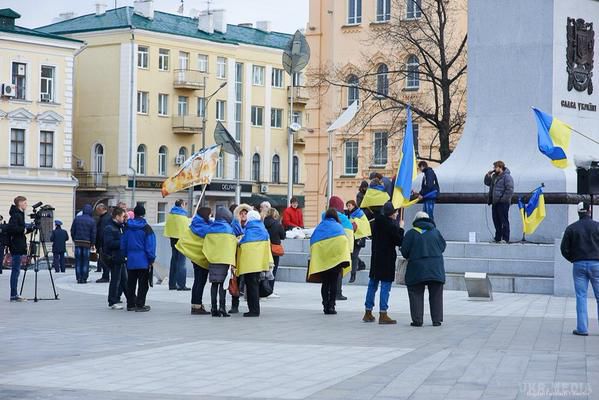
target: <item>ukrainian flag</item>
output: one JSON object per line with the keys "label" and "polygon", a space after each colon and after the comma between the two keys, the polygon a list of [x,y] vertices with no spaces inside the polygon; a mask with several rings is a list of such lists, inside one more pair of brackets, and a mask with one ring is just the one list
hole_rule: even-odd
{"label": "ukrainian flag", "polygon": [[378,185],[374,186],[369,186],[364,197],[360,206],[363,208],[376,207],[382,207],[386,202],[390,200],[389,196],[385,189],[383,185]]}
{"label": "ukrainian flag", "polygon": [[371,228],[370,223],[367,217],[363,211],[359,208],[358,208],[352,212],[350,216],[350,221],[356,224],[357,228],[354,234],[355,239],[359,239],[371,236]]}
{"label": "ukrainian flag", "polygon": [[235,266],[236,264],[236,255],[238,242],[232,227],[228,222],[221,220],[216,220],[210,227],[207,232],[204,240],[203,249],[203,253],[210,264],[223,264]]}
{"label": "ukrainian flag", "polygon": [[398,170],[396,176],[392,202],[395,208],[408,208],[419,200],[410,201],[412,185],[417,176],[417,163],[414,142],[411,107],[407,107],[407,120]]}
{"label": "ukrainian flag", "polygon": [[179,239],[175,247],[186,257],[199,266],[205,269],[208,269],[208,261],[203,252],[204,240],[212,222],[206,222],[206,220],[197,214],[193,219],[191,224],[189,227]]}
{"label": "ukrainian flag", "polygon": [[315,229],[310,239],[310,262],[308,276],[324,272],[341,264],[345,272],[348,268],[351,269],[351,258],[346,235],[343,226],[333,219],[324,219]]}
{"label": "ukrainian flag", "polygon": [[523,224],[523,232],[526,234],[533,234],[537,228],[544,219],[546,215],[545,203],[543,191],[542,187],[537,188],[525,206],[521,198],[519,198],[518,203]]}
{"label": "ukrainian flag", "polygon": [[[352,224],[349,218],[342,212],[337,211],[338,217],[343,228],[348,241],[348,247],[351,254],[354,248],[354,229]],[[321,220],[325,220],[325,212],[323,212],[321,216]]]}
{"label": "ukrainian flag", "polygon": [[188,227],[190,222],[187,216],[187,212],[182,207],[174,206],[171,210],[167,216],[165,225],[164,230],[164,236],[170,238],[174,238],[178,239],[184,234]]}
{"label": "ukrainian flag", "polygon": [[572,130],[570,126],[563,122],[533,107],[533,109],[536,119],[538,131],[538,147],[540,151],[550,159],[554,166],[561,168],[566,168],[568,164],[566,152],[568,151],[570,143]]}
{"label": "ukrainian flag", "polygon": [[256,220],[247,222],[244,235],[239,244],[236,276],[240,276],[244,274],[267,271],[269,270],[271,264],[274,264],[272,257],[269,235],[262,221]]}

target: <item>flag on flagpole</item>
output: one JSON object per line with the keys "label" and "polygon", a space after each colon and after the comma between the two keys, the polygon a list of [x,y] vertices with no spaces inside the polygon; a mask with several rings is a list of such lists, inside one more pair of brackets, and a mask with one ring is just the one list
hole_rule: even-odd
{"label": "flag on flagpole", "polygon": [[546,215],[545,203],[544,199],[543,188],[542,186],[532,192],[532,196],[526,204],[523,203],[522,198],[517,199],[523,224],[523,232],[526,234],[533,234],[540,224],[544,219]]}
{"label": "flag on flagpole", "polygon": [[554,117],[543,112],[533,107],[533,109],[536,119],[538,131],[538,147],[541,152],[549,158],[554,166],[562,169],[568,167],[568,162],[566,153],[569,148],[572,130],[570,126]]}
{"label": "flag on flagpole", "polygon": [[417,199],[410,201],[412,184],[417,175],[417,164],[413,133],[412,114],[409,105],[407,108],[407,119],[399,165],[396,177],[392,200],[394,207],[399,208],[403,207],[406,208],[418,202]]}

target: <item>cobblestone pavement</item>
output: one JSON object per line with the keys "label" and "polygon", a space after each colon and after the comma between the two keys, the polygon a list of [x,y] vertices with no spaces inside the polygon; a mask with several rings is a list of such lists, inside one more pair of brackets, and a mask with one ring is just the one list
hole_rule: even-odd
{"label": "cobblestone pavement", "polygon": [[[261,318],[190,316],[189,292],[168,291],[163,285],[151,289],[147,300],[153,311],[144,313],[109,310],[106,301],[107,284],[76,285],[72,273],[58,275],[57,282],[61,300],[19,303],[8,303],[8,270],[0,278],[0,324],[1,350],[0,399],[136,400],[181,399],[337,399],[341,400],[392,399],[599,399],[599,332],[596,303],[589,299],[591,335],[585,338],[572,336],[571,332],[575,325],[574,300],[542,295],[496,294],[493,303],[468,302],[465,292],[445,292],[445,320],[442,327],[409,327],[407,295],[405,289],[393,288],[389,313],[399,321],[395,327],[361,323],[365,286],[345,286],[344,293],[350,300],[338,304],[338,316],[324,316],[320,309],[319,286],[307,284],[277,283],[276,291],[281,298],[263,300]],[[50,296],[47,272],[39,275],[40,296]],[[33,277],[27,277],[25,294],[32,296]]]}

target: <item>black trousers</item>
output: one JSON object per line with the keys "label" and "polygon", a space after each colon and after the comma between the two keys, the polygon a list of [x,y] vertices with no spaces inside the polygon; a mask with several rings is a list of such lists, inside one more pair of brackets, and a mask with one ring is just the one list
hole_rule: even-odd
{"label": "black trousers", "polygon": [[428,281],[419,284],[407,286],[410,305],[410,310],[412,321],[419,324],[423,324],[424,304],[424,293],[425,287],[428,287],[431,318],[433,322],[443,322],[443,283],[439,282]]}
{"label": "black trousers", "polygon": [[334,309],[336,303],[336,299],[338,292],[338,281],[340,280],[342,268],[338,266],[321,273],[322,280],[321,291],[322,302],[324,309]]}
{"label": "black trousers", "polygon": [[98,256],[97,267],[98,271],[96,272],[101,272],[98,270],[101,270],[102,274],[101,279],[105,280],[109,280],[110,278],[110,273],[111,269],[110,266],[105,263],[102,256],[102,251],[98,249]]}
{"label": "black trousers", "polygon": [[274,267],[272,272],[275,279],[272,280],[270,281],[271,287],[272,290],[274,291],[275,280],[276,280],[276,275],[278,268],[280,260],[280,256],[274,256],[273,254]]}
{"label": "black trousers", "polygon": [[194,276],[194,280],[192,288],[191,297],[191,305],[203,305],[203,294],[206,283],[209,275],[209,271],[193,263]]}
{"label": "black trousers", "polygon": [[493,221],[495,228],[495,241],[506,240],[504,241],[509,242],[510,236],[509,211],[510,203],[498,203],[492,205],[492,215]]}
{"label": "black trousers", "polygon": [[211,285],[211,310],[217,310],[226,311],[226,292],[223,287],[223,282],[212,282]]}
{"label": "black trousers", "polygon": [[352,261],[351,271],[352,273],[356,273],[359,266],[359,260],[360,262],[359,255],[360,252],[362,247],[358,246],[359,239],[354,242],[354,247],[353,251],[351,255],[351,263]]}
{"label": "black trousers", "polygon": [[243,275],[245,283],[245,295],[248,307],[250,313],[260,314],[260,305],[259,286],[260,272],[256,272],[254,273],[249,273]]}
{"label": "black trousers", "polygon": [[128,269],[127,286],[128,290],[127,305],[128,308],[145,306],[146,297],[149,287],[149,269]]}

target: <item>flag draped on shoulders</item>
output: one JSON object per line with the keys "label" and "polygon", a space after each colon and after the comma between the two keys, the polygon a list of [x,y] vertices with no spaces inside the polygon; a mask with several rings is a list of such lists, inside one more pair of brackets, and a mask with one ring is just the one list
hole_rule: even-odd
{"label": "flag draped on shoulders", "polygon": [[239,243],[237,266],[237,277],[249,273],[268,271],[271,264],[274,264],[271,251],[269,235],[262,221],[256,220],[248,221],[245,227],[245,231],[243,236]]}
{"label": "flag draped on shoulders", "polygon": [[351,258],[344,227],[339,223],[333,219],[323,219],[321,223],[316,227],[310,239],[310,264],[308,274],[309,276],[329,270],[341,264],[344,270],[350,265]]}
{"label": "flag draped on shoulders", "polygon": [[544,219],[546,215],[545,203],[543,191],[543,187],[540,187],[533,192],[531,197],[526,204],[523,203],[522,198],[519,197],[518,204],[523,225],[523,232],[526,234],[533,234]]}
{"label": "flag draped on shoulders", "polygon": [[166,221],[164,229],[164,236],[171,238],[180,238],[184,234],[188,227],[190,222],[186,210],[179,206],[174,206],[170,211],[166,218]]}
{"label": "flag draped on shoulders", "polygon": [[536,118],[538,137],[538,147],[541,152],[549,158],[554,166],[563,169],[568,166],[567,153],[570,144],[572,129],[569,125],[534,107],[533,111]]}
{"label": "flag draped on shoulders", "polygon": [[390,199],[388,194],[385,190],[384,185],[379,185],[369,186],[365,194],[360,206],[363,208],[376,207],[382,207]]}
{"label": "flag draped on shoulders", "polygon": [[350,221],[356,224],[357,228],[354,234],[355,239],[359,239],[371,236],[371,230],[370,223],[365,213],[360,208],[356,208],[350,215]]}
{"label": "flag draped on shoulders", "polygon": [[205,269],[208,269],[208,261],[203,252],[204,240],[207,233],[211,225],[211,221],[206,221],[203,217],[196,215],[192,220],[191,224],[177,242],[176,247],[181,253],[195,264]]}
{"label": "flag draped on shoulders", "polygon": [[238,242],[232,227],[229,223],[223,220],[216,220],[211,225],[208,230],[204,239],[203,251],[206,258],[210,264],[219,264],[236,265],[236,254]]}
{"label": "flag draped on shoulders", "polygon": [[407,106],[406,125],[400,159],[394,187],[392,202],[395,208],[405,208],[417,203],[418,199],[410,201],[412,185],[417,176],[417,163],[414,142],[412,119],[412,113],[410,107]]}

